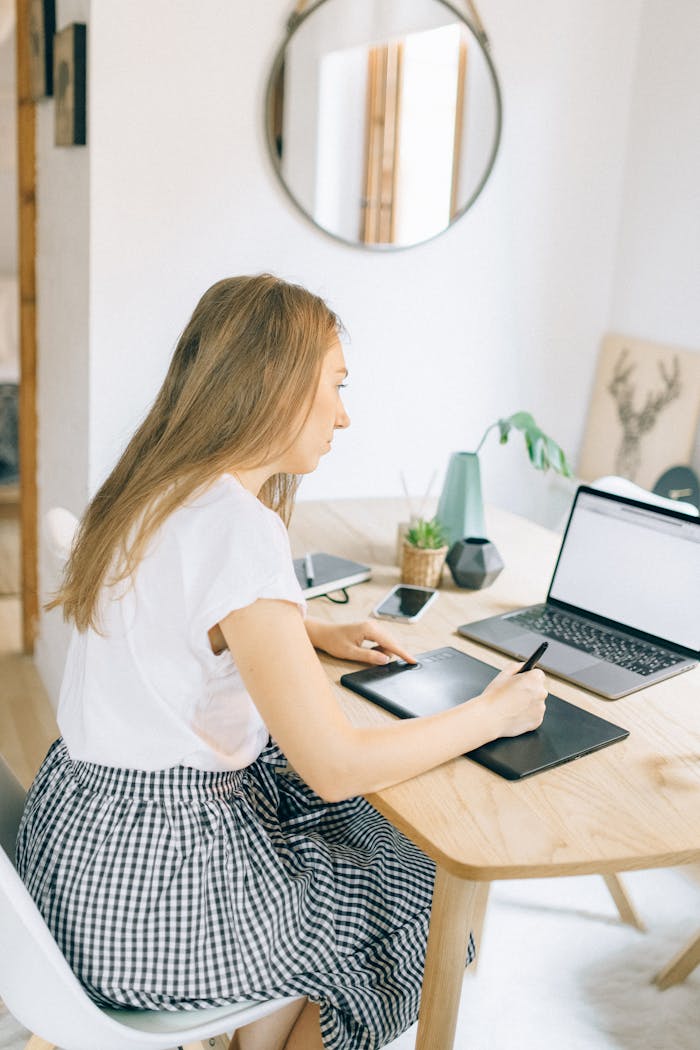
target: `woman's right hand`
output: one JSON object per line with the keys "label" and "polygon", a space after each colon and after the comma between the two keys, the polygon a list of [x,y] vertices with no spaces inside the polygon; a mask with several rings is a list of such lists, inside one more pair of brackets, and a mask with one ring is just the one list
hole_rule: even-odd
{"label": "woman's right hand", "polygon": [[512,737],[538,728],[543,720],[545,712],[545,699],[548,691],[546,678],[542,670],[536,669],[522,673],[518,673],[522,665],[517,662],[508,665],[487,687],[479,698],[488,714],[489,720],[493,719],[494,731],[494,739],[501,737]]}

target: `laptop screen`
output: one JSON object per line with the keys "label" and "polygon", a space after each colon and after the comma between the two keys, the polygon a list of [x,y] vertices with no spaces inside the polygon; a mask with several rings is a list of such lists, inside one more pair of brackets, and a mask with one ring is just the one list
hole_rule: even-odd
{"label": "laptop screen", "polygon": [[638,506],[584,490],[580,491],[571,516],[548,597],[695,651],[700,650],[700,518],[667,514],[660,508]]}

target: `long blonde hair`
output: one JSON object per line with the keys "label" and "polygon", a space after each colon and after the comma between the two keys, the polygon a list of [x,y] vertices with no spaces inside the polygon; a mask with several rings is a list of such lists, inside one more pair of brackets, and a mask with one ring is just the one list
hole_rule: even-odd
{"label": "long blonde hair", "polygon": [[[45,608],[62,607],[65,620],[72,620],[79,629],[98,628],[98,598],[102,587],[128,579],[137,567],[150,540],[173,511],[226,470],[260,466],[277,456],[294,438],[309,411],[324,356],[341,323],[321,299],[302,288],[267,274],[221,280],[205,292],[180,338],[162,386],[149,413],[128,444],[120,460],[92,500],[82,520],[61,586]],[[299,479],[295,475],[277,474],[270,478],[258,495],[288,523]]]}

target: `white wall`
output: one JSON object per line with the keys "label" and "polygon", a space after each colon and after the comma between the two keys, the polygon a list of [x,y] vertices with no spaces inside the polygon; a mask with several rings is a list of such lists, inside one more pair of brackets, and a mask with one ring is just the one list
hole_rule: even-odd
{"label": "white wall", "polygon": [[[700,352],[700,121],[698,107],[700,96],[700,4],[695,0],[675,0],[671,10],[663,0],[644,0],[630,119],[623,199],[611,311],[610,330]],[[693,461],[700,471],[700,434]]]}
{"label": "white wall", "polygon": [[[438,241],[403,253],[379,256],[344,247],[321,235],[293,210],[275,180],[265,150],[261,116],[266,75],[289,5],[279,0],[263,5],[205,0],[193,21],[189,7],[152,0],[145,18],[142,4],[130,0],[93,11],[91,113],[91,490],[98,484],[155,393],[176,338],[201,290],[223,274],[268,269],[308,284],[331,300],[351,332],[349,405],[355,428],[337,441],[338,451],[302,489],[307,496],[398,493],[401,466],[418,489],[453,448],[470,447],[490,420],[519,406],[531,407],[569,448],[577,446],[584,410],[577,385],[588,381],[594,348],[608,312],[638,1],[540,3],[541,26],[513,0],[491,3],[488,22],[503,83],[506,110],[503,146],[492,180],[470,215]],[[528,485],[509,452],[499,450],[491,478],[494,495],[529,511]],[[417,432],[411,419],[427,419]]]}
{"label": "white wall", "polygon": [[16,45],[15,35],[12,31],[7,38],[0,43],[0,274],[14,274],[17,269],[17,220],[16,117],[15,49]]}
{"label": "white wall", "polygon": [[[47,509],[60,504],[80,515],[89,497],[89,389],[90,351],[88,335],[89,309],[89,227],[90,155],[88,147],[54,147],[54,100],[46,99],[37,104],[37,409],[39,422],[37,460],[38,508],[40,536],[38,569],[41,602],[57,584],[57,567],[43,539],[42,526]],[[57,699],[69,632],[58,611],[42,614],[34,659],[53,700]],[[89,21],[89,0],[58,0],[56,15],[57,31],[74,21]],[[88,63],[90,67],[90,43],[88,37]]]}
{"label": "white wall", "polygon": [[[444,237],[398,254],[371,254],[338,244],[319,233],[293,209],[276,180],[266,153],[262,119],[266,75],[292,4],[287,0],[255,4],[241,0],[202,0],[197,5],[127,1],[92,5],[89,35],[89,149],[53,151],[42,138],[40,173],[40,308],[41,326],[40,477],[44,506],[56,495],[74,507],[98,486],[156,393],[177,337],[201,292],[222,275],[269,270],[317,290],[338,311],[351,335],[347,405],[354,425],[302,487],[302,497],[399,494],[401,468],[419,493],[437,466],[442,474],[451,450],[474,447],[486,424],[519,408],[528,408],[573,454],[579,442],[598,342],[608,318],[640,0],[542,0],[536,10],[513,0],[491,0],[485,15],[503,88],[505,111],[503,146],[493,176],[472,211]],[[548,485],[525,464],[523,451],[491,442],[484,454],[486,498],[542,518]],[[37,661],[54,698],[65,641],[54,621],[43,620]],[[50,393],[48,369],[57,385]]]}
{"label": "white wall", "polygon": [[19,359],[18,328],[19,312],[17,271],[18,261],[17,228],[16,64],[15,60],[16,38],[13,26],[13,17],[4,12],[0,18],[0,33],[7,34],[0,39],[0,382],[17,383],[19,378]]}

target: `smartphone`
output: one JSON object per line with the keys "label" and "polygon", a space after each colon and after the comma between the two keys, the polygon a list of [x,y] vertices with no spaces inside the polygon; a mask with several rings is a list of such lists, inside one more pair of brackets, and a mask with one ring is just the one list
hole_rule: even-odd
{"label": "smartphone", "polygon": [[375,617],[384,618],[406,622],[413,622],[417,620],[437,597],[438,593],[437,589],[400,584],[394,587],[374,609],[372,613]]}

